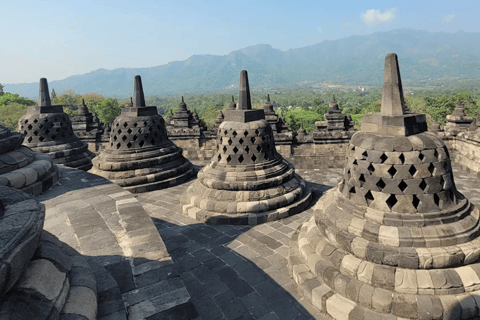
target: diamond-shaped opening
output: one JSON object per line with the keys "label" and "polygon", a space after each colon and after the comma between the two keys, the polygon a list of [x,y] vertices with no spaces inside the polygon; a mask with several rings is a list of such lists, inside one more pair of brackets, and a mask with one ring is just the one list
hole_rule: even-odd
{"label": "diamond-shaped opening", "polygon": [[226,146],[223,147],[223,151],[225,154],[227,150],[228,150]]}
{"label": "diamond-shaped opening", "polygon": [[261,137],[263,142],[264,140],[265,142],[266,137],[264,136]]}
{"label": "diamond-shaped opening", "polygon": [[229,138],[229,140],[227,141],[229,145],[232,145],[233,141]]}
{"label": "diamond-shaped opening", "polygon": [[408,186],[404,181],[403,179],[399,184],[398,186],[401,191],[404,192],[404,191]]}
{"label": "diamond-shaped opening", "polygon": [[132,147],[132,145],[130,141],[128,144],[127,142],[127,147],[130,148]]}
{"label": "diamond-shaped opening", "polygon": [[362,154],[363,157],[367,158],[368,156],[367,150],[366,152],[365,150]]}
{"label": "diamond-shaped opening", "polygon": [[258,144],[256,148],[258,152],[261,152],[262,148],[260,145],[259,146]]}
{"label": "diamond-shaped opening", "polygon": [[419,198],[415,195],[413,195],[413,198],[412,203],[415,208],[416,209],[417,209],[420,203],[420,202]]}
{"label": "diamond-shaped opening", "polygon": [[357,160],[358,159],[354,159],[353,163],[351,164],[355,165],[358,165]]}
{"label": "diamond-shaped opening", "polygon": [[234,153],[236,154],[237,153],[239,149],[235,146],[233,149]]}
{"label": "diamond-shaped opening", "polygon": [[245,137],[249,134],[247,130],[245,130],[243,134]]}
{"label": "diamond-shaped opening", "polygon": [[433,163],[431,163],[428,168],[429,172],[433,175],[435,170],[435,165],[434,167]]}
{"label": "diamond-shaped opening", "polygon": [[32,137],[29,137],[28,140],[29,144],[33,139]]}
{"label": "diamond-shaped opening", "polygon": [[147,124],[147,121],[144,121],[144,126],[147,126],[148,122]]}
{"label": "diamond-shaped opening", "polygon": [[358,180],[361,182],[360,185],[360,186],[364,186],[363,185],[366,181],[364,175],[365,174],[362,174],[360,175]]}
{"label": "diamond-shaped opening", "polygon": [[351,150],[354,151],[355,151],[355,145],[352,145]]}
{"label": "diamond-shaped opening", "polygon": [[414,176],[417,171],[417,170],[414,165],[411,165],[409,169],[409,172],[412,177]]}
{"label": "diamond-shaped opening", "polygon": [[434,157],[438,159],[439,154],[438,153],[436,148],[434,151]]}
{"label": "diamond-shaped opening", "polygon": [[243,138],[240,138],[239,141],[240,145],[243,145],[243,141],[244,142]]}
{"label": "diamond-shaped opening", "polygon": [[387,171],[390,175],[393,178],[397,172],[397,169],[392,165]]}
{"label": "diamond-shaped opening", "polygon": [[121,143],[117,143],[116,147],[118,150],[121,146]]}
{"label": "diamond-shaped opening", "polygon": [[400,154],[399,158],[401,162],[401,164],[404,164],[405,162],[405,157],[403,153],[401,154]]}
{"label": "diamond-shaped opening", "polygon": [[243,163],[244,159],[243,155],[240,155],[238,159],[239,163]]}
{"label": "diamond-shaped opening", "polygon": [[38,131],[34,131],[33,133],[36,137],[38,135]]}
{"label": "diamond-shaped opening", "polygon": [[153,129],[150,125],[148,128],[149,132],[152,132],[153,130]]}
{"label": "diamond-shaped opening", "polygon": [[142,128],[139,128],[138,131],[140,134],[143,132]]}
{"label": "diamond-shaped opening", "polygon": [[52,128],[56,125],[53,123],[51,123],[50,126]]}
{"label": "diamond-shaped opening", "polygon": [[237,136],[237,132],[235,131],[232,132],[233,137],[236,137]]}
{"label": "diamond-shaped opening", "polygon": [[425,157],[422,153],[421,153],[420,152],[418,157],[422,162]]}
{"label": "diamond-shaped opening", "polygon": [[117,133],[120,134],[122,133],[122,130],[120,129],[118,129]]}
{"label": "diamond-shaped opening", "polygon": [[257,135],[258,136],[260,132],[259,131],[257,128],[255,131],[256,136]]}
{"label": "diamond-shaped opening", "polygon": [[116,123],[116,127],[119,127],[119,123]]}
{"label": "diamond-shaped opening", "polygon": [[354,193],[355,195],[356,191],[355,188],[356,187],[352,186],[349,191],[349,193]]}
{"label": "diamond-shaped opening", "polygon": [[380,157],[381,163],[384,163],[388,158],[388,157],[384,152]]}
{"label": "diamond-shaped opening", "polygon": [[427,185],[425,181],[424,180],[423,178],[422,181],[419,185],[420,189],[423,191],[426,189]]}
{"label": "diamond-shaped opening", "polygon": [[390,209],[392,209],[398,201],[396,198],[396,196],[392,194],[386,201],[386,203]]}
{"label": "diamond-shaped opening", "polygon": [[254,163],[257,159],[258,158],[254,155],[253,156],[252,154],[251,159]]}
{"label": "diamond-shaped opening", "polygon": [[218,161],[222,160],[221,159],[221,154],[219,154],[218,157]]}
{"label": "diamond-shaped opening", "polygon": [[371,164],[370,164],[367,169],[372,175],[373,173],[374,171],[375,173],[375,169],[373,165]]}
{"label": "diamond-shaped opening", "polygon": [[265,153],[264,155],[264,159],[267,160],[269,159],[269,157],[268,153]]}
{"label": "diamond-shaped opening", "polygon": [[117,140],[117,136],[114,136],[113,139],[115,142]]}
{"label": "diamond-shaped opening", "polygon": [[380,178],[378,182],[377,181],[376,185],[380,190],[381,191],[385,188],[386,184],[383,180],[383,179]]}
{"label": "diamond-shaped opening", "polygon": [[440,205],[440,200],[438,195],[436,194],[434,194],[434,198],[433,196],[435,204],[438,206]]}
{"label": "diamond-shaped opening", "polygon": [[50,132],[49,128],[48,130],[47,128],[45,131],[46,134],[49,134]]}
{"label": "diamond-shaped opening", "polygon": [[245,148],[246,153],[248,154],[250,150],[250,149],[247,145]]}
{"label": "diamond-shaped opening", "polygon": [[126,121],[123,125],[125,129],[128,125],[128,124]]}
{"label": "diamond-shaped opening", "polygon": [[30,124],[29,126],[28,124],[28,130],[32,130],[33,128],[34,127]]}
{"label": "diamond-shaped opening", "polygon": [[227,135],[228,131],[226,129],[224,132],[224,135]]}
{"label": "diamond-shaped opening", "polygon": [[232,159],[230,155],[228,155],[227,159],[226,157],[227,163],[231,161],[231,159]]}
{"label": "diamond-shaped opening", "polygon": [[364,195],[366,196],[364,196],[367,203],[369,206],[374,200],[374,199],[373,195],[370,190]]}
{"label": "diamond-shaped opening", "polygon": [[122,140],[125,142],[127,139],[128,138],[124,135],[122,136]]}
{"label": "diamond-shaped opening", "polygon": [[139,124],[135,122],[134,125],[134,127],[137,127],[138,125]]}
{"label": "diamond-shaped opening", "polygon": [[142,140],[139,142],[139,146],[142,147],[144,147],[142,146],[146,143]]}
{"label": "diamond-shaped opening", "polygon": [[251,139],[250,139],[252,143],[255,143],[256,139],[255,137],[251,137]]}

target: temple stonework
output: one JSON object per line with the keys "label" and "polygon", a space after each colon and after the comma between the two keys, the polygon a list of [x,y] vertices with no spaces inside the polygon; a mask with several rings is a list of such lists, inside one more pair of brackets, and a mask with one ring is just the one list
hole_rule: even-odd
{"label": "temple stonework", "polygon": [[176,140],[199,139],[202,133],[202,123],[195,111],[195,115],[188,109],[183,97],[182,96],[182,100],[176,112],[169,117],[167,124],[167,132],[169,139]]}
{"label": "temple stonework", "polygon": [[29,194],[37,195],[48,189],[58,181],[58,170],[49,156],[38,152],[34,152],[29,148],[21,144],[25,138],[21,133],[13,132],[10,129],[0,125],[0,186],[10,187],[21,190]]}
{"label": "temple stonework", "polygon": [[157,107],[145,105],[144,93],[140,76],[135,76],[133,101],[131,106],[122,108],[121,113],[112,124],[109,144],[105,150],[93,160],[93,167],[90,172],[103,177],[117,184],[134,193],[149,191],[169,187],[186,181],[191,178],[194,172],[192,164],[182,156],[182,150],[168,139],[164,121],[157,111]]}
{"label": "temple stonework", "polygon": [[452,114],[446,116],[446,124],[444,128],[445,132],[455,135],[461,132],[469,131],[469,128],[474,121],[475,120],[467,115],[467,111],[464,107],[460,100],[452,113]]}
{"label": "temple stonework", "polygon": [[271,125],[265,118],[264,110],[252,109],[247,73],[244,69],[240,76],[240,98],[235,110],[227,110],[224,121],[218,127],[216,152],[210,163],[199,172],[197,180],[188,188],[187,193],[183,200],[182,210],[183,214],[200,221],[215,224],[257,224],[275,220],[289,216],[302,211],[311,200],[311,192],[303,180],[295,172],[294,167],[285,160],[276,150]]}
{"label": "temple stonework", "polygon": [[313,217],[299,228],[292,238],[289,254],[289,271],[302,292],[322,312],[335,319],[469,319],[476,315],[476,300],[480,290],[479,237],[479,210],[456,189],[448,150],[441,138],[427,131],[425,114],[410,113],[405,106],[398,63],[396,54],[388,54],[386,58],[381,113],[364,116],[361,131],[354,134],[348,147],[343,179],[337,188],[329,190],[315,205]]}
{"label": "temple stonework", "polygon": [[63,112],[63,105],[51,105],[47,80],[43,77],[40,81],[40,95],[37,105],[28,107],[26,114],[20,118],[18,125],[18,130],[26,136],[22,143],[34,151],[44,153],[49,155],[55,164],[59,164],[83,170],[88,170],[92,167],[91,160],[95,155],[88,150],[87,144],[77,138],[73,132],[71,121],[69,116]]}
{"label": "temple stonework", "polygon": [[101,140],[101,136],[103,133],[103,129],[101,124],[98,118],[91,113],[86,105],[84,100],[82,100],[82,105],[78,107],[78,112],[70,117],[74,134],[81,140],[88,144],[89,150],[94,152],[97,151],[96,144],[97,146],[97,141]]}

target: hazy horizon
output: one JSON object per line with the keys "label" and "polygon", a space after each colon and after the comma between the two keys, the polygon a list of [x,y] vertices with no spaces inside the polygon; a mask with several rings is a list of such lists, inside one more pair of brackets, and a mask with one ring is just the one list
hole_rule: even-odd
{"label": "hazy horizon", "polygon": [[453,33],[462,30],[466,32],[480,32],[478,18],[480,5],[471,0],[458,4],[445,1],[405,1],[389,7],[382,1],[372,1],[367,4],[350,1],[323,3],[312,1],[291,2],[287,1],[257,1],[245,0],[241,4],[210,1],[200,3],[196,1],[141,1],[122,0],[118,1],[93,1],[75,2],[47,1],[27,1],[7,2],[2,4],[3,17],[0,24],[4,32],[2,36],[5,47],[0,57],[0,83],[5,84],[37,82],[42,76],[54,81],[100,69],[137,68],[157,66],[187,59],[193,55],[226,55],[233,51],[258,44],[268,44],[283,51],[313,45],[328,40],[334,40],[356,35],[365,35],[381,31],[408,28],[433,32],[442,31]]}

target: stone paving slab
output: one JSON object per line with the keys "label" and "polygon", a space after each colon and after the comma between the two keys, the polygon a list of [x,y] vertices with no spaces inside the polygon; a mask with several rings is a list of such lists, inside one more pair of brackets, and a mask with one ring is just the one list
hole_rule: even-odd
{"label": "stone paving slab", "polygon": [[[137,198],[151,217],[159,233],[164,241],[201,317],[208,319],[331,319],[328,315],[323,314],[304,297],[288,274],[287,265],[288,248],[293,234],[313,214],[312,205],[306,210],[294,216],[261,225],[251,226],[205,225],[181,215],[179,199],[191,183],[187,183],[173,188],[136,195]],[[334,186],[340,181],[343,169],[334,169],[318,170],[296,170],[309,184],[313,191],[314,205],[322,193]],[[459,189],[473,202],[480,203],[480,179],[470,175],[454,165],[456,183]],[[329,301],[329,308],[334,307],[334,299]],[[345,312],[340,307],[337,312]]]}
{"label": "stone paving slab", "polygon": [[67,168],[60,168],[60,182],[50,190],[37,198],[46,205],[46,217],[45,230],[54,234],[63,242],[87,258],[97,280],[98,302],[98,319],[159,319],[173,317],[177,319],[195,319],[198,315],[187,290],[175,267],[164,243],[151,219],[138,201],[131,193],[100,177],[78,170]]}

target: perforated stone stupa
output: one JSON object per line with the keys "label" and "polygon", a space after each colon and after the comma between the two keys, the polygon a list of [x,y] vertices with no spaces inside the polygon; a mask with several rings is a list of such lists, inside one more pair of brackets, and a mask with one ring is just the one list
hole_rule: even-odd
{"label": "perforated stone stupa", "polygon": [[365,116],[362,129],[353,136],[349,145],[343,179],[337,188],[329,190],[315,205],[313,217],[299,228],[292,238],[289,254],[289,270],[299,288],[317,308],[335,319],[468,319],[478,317],[480,302],[480,266],[479,210],[456,190],[448,150],[442,140],[435,134],[427,131],[425,115],[406,111],[397,57],[394,53],[386,56],[381,113]]}
{"label": "perforated stone stupa", "polygon": [[27,193],[35,195],[39,194],[53,186],[58,180],[58,169],[53,163],[51,158],[47,155],[33,151],[29,148],[22,145],[24,137],[21,133],[13,132],[0,124],[0,186],[10,187],[21,190]]}
{"label": "perforated stone stupa", "polygon": [[28,107],[26,114],[20,118],[18,125],[19,131],[25,135],[23,144],[35,151],[44,153],[49,155],[55,164],[59,164],[83,170],[88,170],[92,167],[91,160],[95,155],[88,150],[87,144],[77,138],[74,134],[69,116],[63,112],[63,105],[51,105],[47,79],[43,78],[40,80],[39,99],[37,105]]}
{"label": "perforated stone stupa", "polygon": [[135,76],[133,106],[122,108],[121,113],[114,121],[111,128],[110,141],[106,149],[97,157],[93,160],[93,167],[90,172],[102,176],[134,193],[166,188],[183,182],[189,179],[194,172],[192,164],[182,156],[183,150],[168,139],[164,119],[158,114],[156,106],[146,106],[142,84],[140,76]]}
{"label": "perforated stone stupa", "polygon": [[182,210],[185,215],[197,220],[215,224],[256,224],[283,218],[302,211],[311,199],[311,193],[303,180],[296,174],[293,166],[285,160],[276,150],[271,126],[265,119],[264,109],[256,110],[252,109],[247,74],[245,70],[240,73],[240,98],[235,110],[227,110],[224,121],[218,127],[217,140],[217,151],[210,163],[199,172],[197,180],[188,188],[187,193],[183,200]]}

